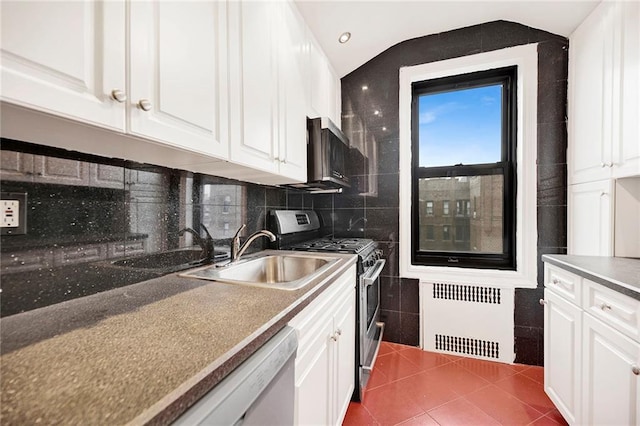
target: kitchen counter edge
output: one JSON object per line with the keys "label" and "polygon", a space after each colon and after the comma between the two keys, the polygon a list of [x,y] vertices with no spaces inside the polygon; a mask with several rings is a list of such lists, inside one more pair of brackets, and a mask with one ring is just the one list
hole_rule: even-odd
{"label": "kitchen counter edge", "polygon": [[627,296],[640,300],[640,259],[600,256],[562,255],[542,255],[543,262],[560,267],[568,271],[595,282]]}

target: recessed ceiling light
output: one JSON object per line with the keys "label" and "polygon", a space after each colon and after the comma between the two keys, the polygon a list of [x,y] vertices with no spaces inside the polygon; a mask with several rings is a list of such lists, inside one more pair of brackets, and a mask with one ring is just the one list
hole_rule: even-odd
{"label": "recessed ceiling light", "polygon": [[343,44],[349,41],[351,37],[351,33],[349,32],[344,32],[339,36],[338,41],[342,44]]}
{"label": "recessed ceiling light", "polygon": [[364,91],[368,90],[368,86],[367,85],[363,85],[362,88],[363,92]]}
{"label": "recessed ceiling light", "polygon": [[374,115],[379,115],[380,113],[380,111],[379,110],[375,110],[374,113]]}
{"label": "recessed ceiling light", "polygon": [[387,129],[387,128],[383,126],[382,129],[384,131],[388,130]]}

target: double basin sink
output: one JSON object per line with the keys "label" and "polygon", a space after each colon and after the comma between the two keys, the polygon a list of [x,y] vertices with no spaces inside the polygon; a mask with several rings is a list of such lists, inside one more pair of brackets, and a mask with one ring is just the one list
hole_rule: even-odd
{"label": "double basin sink", "polygon": [[202,253],[198,250],[177,250],[153,254],[111,262],[113,266],[156,271],[166,273],[185,271],[178,275],[182,277],[217,281],[226,283],[286,290],[296,290],[306,285],[322,274],[334,264],[340,258],[314,253],[303,253],[269,250],[245,256],[234,262],[220,259],[228,258],[228,253],[217,253],[215,258],[216,264],[203,266],[199,258]]}

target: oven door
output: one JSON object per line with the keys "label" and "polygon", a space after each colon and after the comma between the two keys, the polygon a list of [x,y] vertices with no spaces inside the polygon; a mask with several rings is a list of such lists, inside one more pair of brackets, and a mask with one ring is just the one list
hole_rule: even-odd
{"label": "oven door", "polygon": [[378,259],[374,265],[361,275],[359,284],[360,294],[360,372],[360,393],[363,390],[368,380],[374,365],[382,338],[384,329],[384,323],[380,322],[380,275],[386,262],[384,259]]}

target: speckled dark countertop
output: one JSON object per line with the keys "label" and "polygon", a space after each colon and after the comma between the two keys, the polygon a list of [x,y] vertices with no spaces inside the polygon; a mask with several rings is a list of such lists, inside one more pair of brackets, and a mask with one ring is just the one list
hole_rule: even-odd
{"label": "speckled dark countertop", "polygon": [[542,260],[546,262],[563,268],[578,275],[605,286],[635,299],[640,300],[640,259],[598,256],[558,255],[543,255]]}
{"label": "speckled dark countertop", "polygon": [[180,277],[175,274],[65,302],[1,319],[1,423],[5,425],[22,424],[167,424],[176,418],[256,350],[355,262],[355,255],[332,254],[340,259],[316,281],[296,291],[286,291],[235,285]]}

